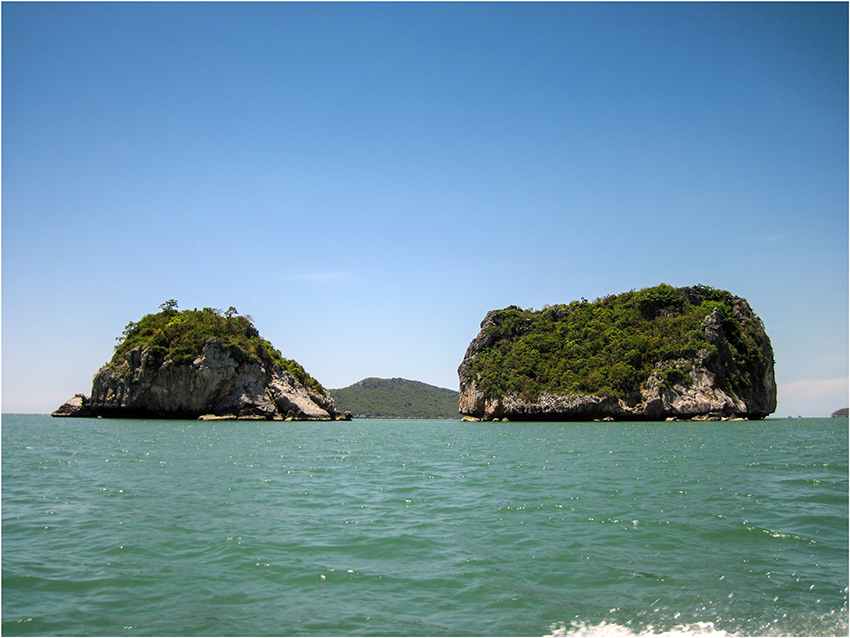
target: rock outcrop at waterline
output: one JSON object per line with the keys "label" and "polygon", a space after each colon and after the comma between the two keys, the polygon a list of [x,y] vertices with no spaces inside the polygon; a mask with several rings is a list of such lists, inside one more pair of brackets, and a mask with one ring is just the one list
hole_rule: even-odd
{"label": "rock outcrop at waterline", "polygon": [[96,416],[112,418],[228,419],[299,420],[345,420],[351,416],[338,413],[327,390],[303,371],[300,365],[284,358],[261,337],[248,318],[221,313],[212,309],[179,312],[171,305],[161,311],[128,326],[112,360],[94,375],[91,398],[78,395],[54,412],[52,416]]}
{"label": "rock outcrop at waterline", "polygon": [[704,286],[674,288],[663,284],[657,287],[608,297],[593,302],[581,301],[534,311],[512,307],[487,313],[459,368],[460,393],[459,411],[468,417],[485,420],[671,420],[736,418],[761,419],[777,409],[773,351],[763,325],[745,299]]}
{"label": "rock outcrop at waterline", "polygon": [[93,418],[98,415],[91,408],[89,397],[82,394],[77,394],[70,399],[50,415],[56,417],[89,418]]}

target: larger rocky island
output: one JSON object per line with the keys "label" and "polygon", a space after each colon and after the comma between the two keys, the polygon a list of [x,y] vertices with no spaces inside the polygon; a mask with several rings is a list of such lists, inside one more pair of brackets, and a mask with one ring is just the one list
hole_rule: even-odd
{"label": "larger rocky island", "polygon": [[296,362],[285,358],[266,340],[262,338],[249,317],[238,315],[233,307],[224,313],[215,309],[177,311],[176,303],[172,300],[163,304],[159,313],[147,315],[138,322],[128,323],[111,360],[94,375],[91,397],[79,394],[55,411],[52,416],[126,418],[214,419],[311,420],[337,420],[347,418],[337,412],[328,391]]}
{"label": "larger rocky island", "polygon": [[514,306],[489,312],[481,323],[481,330],[469,346],[458,371],[460,384],[459,411],[469,419],[550,420],[655,420],[762,419],[777,409],[773,351],[763,324],[745,299],[705,286],[677,288],[664,284],[656,287],[606,297],[592,302],[583,300],[533,311]]}

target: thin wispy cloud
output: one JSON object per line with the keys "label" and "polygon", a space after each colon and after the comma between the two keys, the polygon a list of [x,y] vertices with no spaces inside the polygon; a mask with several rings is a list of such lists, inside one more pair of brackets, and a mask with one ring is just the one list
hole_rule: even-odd
{"label": "thin wispy cloud", "polygon": [[841,396],[845,398],[850,394],[850,379],[844,378],[837,379],[813,380],[796,381],[782,384],[779,384],[778,391],[789,398],[798,399],[809,399],[824,396]]}
{"label": "thin wispy cloud", "polygon": [[315,272],[289,273],[283,275],[283,279],[294,282],[304,282],[314,284],[329,284],[341,282],[350,278],[350,274],[342,271],[319,271]]}
{"label": "thin wispy cloud", "polygon": [[764,245],[765,244],[774,244],[786,241],[791,235],[791,234],[787,232],[782,233],[764,234],[756,236],[752,238],[755,243]]}
{"label": "thin wispy cloud", "polygon": [[837,409],[848,407],[850,403],[850,380],[846,378],[806,380],[778,384],[778,406],[775,416],[779,417],[800,415],[805,416],[828,416]]}

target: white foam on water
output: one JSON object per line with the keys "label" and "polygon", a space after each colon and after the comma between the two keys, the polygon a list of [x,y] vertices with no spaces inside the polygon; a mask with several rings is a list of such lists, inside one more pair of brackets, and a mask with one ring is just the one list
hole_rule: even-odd
{"label": "white foam on water", "polygon": [[590,624],[582,622],[573,622],[569,627],[562,623],[557,623],[550,626],[551,633],[543,638],[572,638],[576,637],[589,638],[627,638],[644,637],[687,638],[698,636],[712,638],[726,638],[733,635],[721,630],[716,629],[712,622],[700,622],[677,626],[664,630],[657,630],[651,625],[637,632],[629,627],[603,621],[597,624]]}

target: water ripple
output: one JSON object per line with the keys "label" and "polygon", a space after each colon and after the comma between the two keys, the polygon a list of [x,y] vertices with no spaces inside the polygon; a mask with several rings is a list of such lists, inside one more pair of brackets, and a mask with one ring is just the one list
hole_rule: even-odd
{"label": "water ripple", "polygon": [[7,635],[550,635],[778,635],[806,630],[808,636],[847,632],[847,430],[830,421],[785,420],[730,424],[462,424],[458,422],[376,421],[313,424],[74,420],[4,416],[3,429],[3,633]]}

